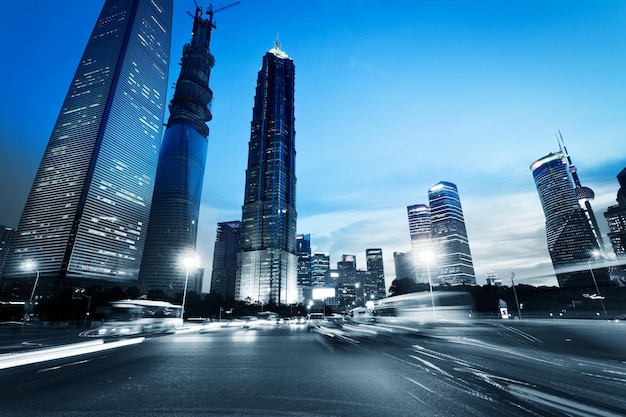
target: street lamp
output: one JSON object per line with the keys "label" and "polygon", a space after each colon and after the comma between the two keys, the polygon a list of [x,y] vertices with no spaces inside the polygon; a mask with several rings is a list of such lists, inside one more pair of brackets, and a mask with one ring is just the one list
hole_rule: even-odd
{"label": "street lamp", "polygon": [[[40,274],[37,268],[36,269],[36,264],[32,261],[26,261],[23,266],[23,269],[27,271],[33,271],[33,269],[36,273],[36,277],[30,297],[29,302],[29,306],[28,304],[29,310],[33,305],[33,303],[35,291],[39,280]],[[26,314],[25,313],[23,319],[24,321],[24,325],[26,321]]]}
{"label": "street lamp", "polygon": [[429,284],[433,314],[435,321],[437,320],[436,309],[434,300],[433,289],[431,279],[430,269],[429,265],[434,259],[434,253],[430,250],[425,250],[419,253],[419,257],[426,265],[427,269],[427,273]]}
{"label": "street lamp", "polygon": [[[599,288],[592,268],[591,267],[591,258],[589,258],[588,261],[588,265],[596,290],[597,294],[599,297],[604,314],[606,318],[607,314]],[[600,251],[596,250],[592,250],[592,254],[594,261],[600,256]]]}
{"label": "street lamp", "polygon": [[181,314],[181,319],[185,320],[184,319],[185,306],[189,274],[191,268],[196,268],[199,262],[196,256],[189,256],[182,259],[182,264],[185,268],[186,272],[185,277],[184,291],[183,294]]}

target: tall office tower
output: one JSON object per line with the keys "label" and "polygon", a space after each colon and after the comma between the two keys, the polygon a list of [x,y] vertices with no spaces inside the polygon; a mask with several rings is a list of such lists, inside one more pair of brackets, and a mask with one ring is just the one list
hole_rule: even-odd
{"label": "tall office tower", "polygon": [[278,40],[272,49],[264,55],[262,66],[258,74],[251,126],[251,133],[242,217],[241,248],[238,259],[238,273],[235,295],[236,299],[264,303],[291,304],[297,301],[296,219],[295,196],[296,187],[295,166],[294,94],[295,70],[294,61],[282,51]]}
{"label": "tall office tower", "polygon": [[296,237],[296,253],[298,261],[297,272],[297,284],[300,286],[311,286],[311,247],[310,234],[298,234]]}
{"label": "tall office tower", "polygon": [[330,268],[330,258],[329,254],[325,253],[314,253],[311,258],[311,285],[314,287],[324,287],[326,283],[325,281],[327,272]]}
{"label": "tall office tower", "polygon": [[208,10],[209,19],[202,18],[202,9],[198,7],[195,14],[191,42],[183,46],[180,74],[170,106],[170,114],[160,151],[145,249],[139,277],[139,282],[144,293],[153,290],[168,291],[172,294],[183,293],[187,270],[183,266],[183,259],[195,257],[198,221],[209,134],[207,123],[213,117],[208,107],[212,100],[212,92],[208,85],[214,58],[209,49],[213,23],[213,12]]}
{"label": "tall office tower", "polygon": [[593,254],[600,249],[599,245],[585,211],[579,204],[575,186],[569,172],[566,159],[562,152],[548,154],[534,162],[530,167],[534,179],[546,220],[547,245],[559,286],[566,287],[594,286],[594,279],[599,286],[609,284],[609,277],[605,268],[594,269],[592,274],[590,265],[593,260]]}
{"label": "tall office tower", "polygon": [[411,254],[414,264],[414,279],[418,282],[428,282],[428,267],[422,259],[426,253],[434,252],[431,236],[431,215],[430,206],[423,204],[412,205],[407,207],[407,213],[409,225],[409,230],[412,249]]}
{"label": "tall office tower", "polygon": [[356,283],[356,269],[357,271],[356,257],[355,255],[351,255],[343,254],[341,260],[337,262],[337,270],[340,275],[337,281],[338,284],[352,284]]}
{"label": "tall office tower", "polygon": [[407,211],[412,249],[419,252],[421,250],[430,249],[431,241],[431,218],[429,206],[424,204],[419,204],[415,205],[407,206]]}
{"label": "tall office tower", "polygon": [[374,277],[374,288],[366,290],[368,294],[373,294],[375,299],[381,299],[386,297],[386,289],[383,258],[382,249],[378,248],[374,248],[372,249],[366,249],[367,269]]}
{"label": "tall office tower", "polygon": [[2,273],[4,266],[9,250],[13,237],[15,233],[15,229],[2,225],[0,225],[0,274]]}
{"label": "tall office tower", "polygon": [[231,221],[218,223],[214,250],[212,272],[210,290],[212,294],[219,293],[227,299],[234,299],[234,295],[237,263],[237,254],[239,251],[239,245],[241,225],[241,221]]}
{"label": "tall office tower", "polygon": [[456,185],[449,182],[442,181],[428,189],[430,212],[431,210],[431,235],[435,257],[434,264],[435,268],[431,268],[431,273],[435,272],[432,277],[432,284],[468,284],[475,285],[476,281],[470,249],[460,199]]}
{"label": "tall office tower", "polygon": [[78,66],[53,129],[27,200],[4,270],[4,277],[24,277],[22,269],[24,261],[33,261],[42,278],[63,278],[59,280],[41,279],[38,287],[48,285],[68,285],[76,277],[84,286],[97,280],[136,283],[141,262],[150,210],[164,115],[169,65],[173,0],[106,0]]}
{"label": "tall office tower", "polygon": [[[617,176],[620,188],[617,194],[617,200],[618,204],[608,208],[604,214],[608,224],[609,230],[608,236],[616,256],[618,260],[626,261],[626,167]],[[621,262],[616,269],[622,280],[626,280],[626,265]]]}

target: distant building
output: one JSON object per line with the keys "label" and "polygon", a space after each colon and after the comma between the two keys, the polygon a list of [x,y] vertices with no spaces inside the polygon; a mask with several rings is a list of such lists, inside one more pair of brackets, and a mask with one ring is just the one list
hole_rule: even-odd
{"label": "distant building", "polygon": [[420,259],[427,253],[434,253],[434,249],[431,234],[431,215],[430,206],[423,204],[412,205],[407,207],[407,213],[409,225],[409,230],[412,249],[410,253],[414,264],[413,270],[414,274],[413,276],[416,282],[428,282],[428,269],[426,264]]}
{"label": "distant building", "polygon": [[324,287],[326,284],[326,279],[327,273],[330,269],[330,257],[328,253],[321,253],[317,252],[312,254],[311,261],[311,285],[314,287]]}
{"label": "distant building", "polygon": [[[407,278],[411,279],[417,283],[428,283],[428,279],[425,275],[425,281],[418,279],[415,268],[415,262],[413,252],[409,250],[409,252],[393,252],[394,260],[394,267],[395,271],[396,279],[403,279]],[[422,276],[420,273],[420,277]]]}
{"label": "distant building", "polygon": [[298,259],[297,280],[299,286],[311,286],[311,243],[310,234],[298,234],[296,237],[296,254]]}
{"label": "distant building", "polygon": [[8,255],[11,242],[15,233],[14,229],[0,224],[0,275],[4,267],[4,264]]}
{"label": "distant building", "polygon": [[170,115],[161,145],[146,243],[139,278],[139,282],[144,292],[159,290],[175,294],[183,292],[185,283],[184,260],[195,258],[199,214],[208,143],[209,128],[206,123],[212,119],[209,107],[212,100],[212,92],[208,85],[214,60],[209,47],[213,27],[212,12],[208,11],[209,19],[204,19],[202,9],[198,7],[195,14],[191,41],[183,47],[180,73],[170,105]]}
{"label": "distant building", "polygon": [[499,278],[497,273],[493,271],[488,271],[486,274],[486,282],[488,286],[492,286],[501,287],[502,285],[502,280]]}
{"label": "distant building", "polygon": [[434,259],[431,269],[432,285],[448,284],[452,285],[459,284],[468,284],[475,285],[476,281],[472,258],[459,194],[455,184],[448,182],[442,181],[428,189],[431,223],[431,237],[433,244]]}
{"label": "distant building", "polygon": [[566,160],[563,151],[549,154],[534,162],[530,167],[534,179],[546,220],[547,245],[559,286],[564,287],[575,287],[594,286],[594,278],[598,285],[607,285],[610,280],[606,268],[594,268],[591,274],[591,262],[595,262],[594,254],[600,252],[600,246],[588,217],[589,213],[579,204],[579,197]]}
{"label": "distant building", "polygon": [[382,248],[374,248],[372,249],[366,249],[367,271],[371,274],[373,274],[373,284],[370,288],[366,288],[366,292],[368,295],[366,302],[370,299],[382,299],[387,296]]}
{"label": "distant building", "polygon": [[353,284],[357,282],[356,277],[357,266],[356,259],[356,255],[351,255],[343,254],[341,260],[337,262],[337,270],[340,275],[337,280],[336,285],[349,284]]}
{"label": "distant building", "polygon": [[239,251],[239,244],[241,225],[241,221],[219,222],[217,228],[213,259],[210,293],[214,294],[218,293],[227,299],[234,299],[237,259],[237,254]]}
{"label": "distant building", "polygon": [[[604,214],[608,224],[609,230],[608,236],[617,259],[626,262],[626,167],[617,176],[620,188],[617,194],[617,200],[618,204],[608,208]],[[626,274],[626,265],[622,263],[617,266],[617,272],[621,279],[624,279]]]}
{"label": "distant building", "polygon": [[295,127],[294,99],[295,71],[294,61],[280,48],[278,40],[272,49],[264,55],[262,66],[258,73],[252,120],[242,217],[241,244],[238,262],[235,299],[251,302],[289,304],[298,302],[297,282],[296,224]]}
{"label": "distant building", "polygon": [[4,267],[3,278],[33,278],[33,272],[22,271],[25,260],[33,262],[41,276],[38,291],[57,291],[56,287],[105,283],[136,285],[147,231],[167,96],[173,7],[172,0],[106,0],[73,77],[34,180]]}

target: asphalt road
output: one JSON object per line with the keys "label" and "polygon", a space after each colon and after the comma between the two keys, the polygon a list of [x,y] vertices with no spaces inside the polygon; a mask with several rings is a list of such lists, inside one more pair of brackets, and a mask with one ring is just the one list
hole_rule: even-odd
{"label": "asphalt road", "polygon": [[[159,337],[128,339],[129,345],[66,357],[0,369],[0,416],[419,416],[626,416],[626,327],[621,323],[559,321],[539,322],[515,322],[486,322],[465,326],[423,328],[417,333],[395,328],[355,325],[309,331],[303,326],[264,326],[257,328],[209,328],[203,333],[192,331]],[[0,363],[10,355],[14,359],[26,353],[0,354]],[[112,341],[99,345],[97,340],[85,340],[98,346],[111,346]],[[43,350],[29,353],[41,359]]]}

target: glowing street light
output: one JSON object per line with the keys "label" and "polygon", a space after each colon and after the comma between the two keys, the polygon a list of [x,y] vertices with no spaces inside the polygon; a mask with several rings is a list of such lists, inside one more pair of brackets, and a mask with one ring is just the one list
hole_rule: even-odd
{"label": "glowing street light", "polygon": [[[27,271],[33,271],[33,269],[36,273],[36,277],[30,297],[29,302],[29,308],[34,305],[33,304],[34,296],[37,285],[39,280],[40,274],[37,268],[36,269],[36,264],[32,261],[26,261],[23,266],[23,269]],[[24,325],[26,321],[26,314],[24,314]]]}
{"label": "glowing street light", "polygon": [[194,269],[198,266],[199,262],[198,258],[194,254],[193,256],[189,256],[182,259],[182,264],[185,268],[186,272],[185,276],[185,280],[183,296],[182,303],[181,315],[181,319],[184,319],[185,306],[187,290],[189,275],[190,269],[194,268]]}
{"label": "glowing street light", "polygon": [[425,263],[427,268],[427,273],[431,298],[433,313],[435,320],[437,319],[436,313],[436,309],[434,301],[433,289],[431,280],[430,267],[430,263],[434,260],[435,254],[430,250],[424,250],[419,253],[419,257],[421,261]]}
{"label": "glowing street light", "polygon": [[[602,297],[596,280],[595,275],[591,266],[591,258],[589,258],[588,261],[588,265],[596,290],[599,299],[601,303],[601,305],[605,316],[606,318],[607,314],[603,301],[603,297]],[[594,261],[601,255],[600,251],[596,250],[592,250],[592,254]]]}

